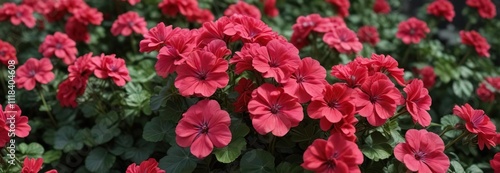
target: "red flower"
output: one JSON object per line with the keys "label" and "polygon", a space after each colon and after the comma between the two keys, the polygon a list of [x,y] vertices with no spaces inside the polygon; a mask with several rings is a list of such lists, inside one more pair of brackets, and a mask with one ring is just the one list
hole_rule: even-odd
{"label": "red flower", "polygon": [[169,38],[173,35],[177,34],[177,33],[182,29],[178,28],[173,29],[172,25],[167,26],[162,22],[161,22],[152,28],[146,33],[143,35],[144,39],[140,41],[140,52],[148,52],[157,51],[161,49],[164,45],[167,40],[167,38]]}
{"label": "red flower", "polygon": [[304,162],[300,165],[305,169],[310,170],[315,172],[334,173],[343,173],[347,172],[354,173],[359,173],[361,172],[358,166],[363,163],[363,155],[355,142],[350,141],[346,139],[340,134],[334,133],[327,140],[321,139],[317,139],[308,147],[304,153],[303,158]]}
{"label": "red flower", "polygon": [[70,39],[74,40],[75,41],[82,41],[88,43],[90,42],[90,34],[88,30],[87,25],[84,24],[79,22],[78,20],[73,17],[72,17],[70,18],[69,18],[65,25],[65,31]]}
{"label": "red flower", "polygon": [[150,158],[147,160],[140,163],[142,164],[138,165],[134,163],[130,164],[127,168],[126,173],[165,173],[165,171],[160,169],[158,166],[158,162],[154,159],[152,158]]}
{"label": "red flower", "polygon": [[49,1],[31,0],[23,0],[22,3],[23,4],[29,6],[33,8],[35,12],[37,12],[41,14],[49,14],[53,7],[52,8],[52,3],[54,2]]}
{"label": "red flower", "polygon": [[243,112],[247,111],[247,107],[249,102],[252,97],[252,93],[253,91],[256,87],[253,81],[249,80],[245,78],[241,78],[236,85],[234,89],[234,90],[238,92],[239,95],[236,101],[233,105],[235,106],[235,112]]}
{"label": "red flower", "polygon": [[307,111],[310,117],[314,119],[320,119],[324,117],[331,123],[337,123],[343,119],[343,117],[354,116],[356,108],[352,100],[352,94],[350,89],[345,85],[339,83],[331,85],[326,85],[323,93],[314,97],[308,107]]}
{"label": "red flower", "polygon": [[51,71],[53,68],[52,64],[48,58],[43,58],[39,60],[34,58],[30,58],[16,70],[16,75],[15,82],[18,88],[24,88],[28,91],[34,89],[37,82],[43,84],[47,84],[52,81],[55,77],[54,73]]}
{"label": "red flower", "polygon": [[58,171],[54,169],[50,170],[45,172],[46,173],[58,173]]}
{"label": "red flower", "polygon": [[[22,112],[21,108],[16,104],[8,104],[5,109],[4,116],[4,118],[3,116],[5,122],[8,127],[12,127],[12,122],[14,122],[15,136],[17,137],[24,138],[28,136],[31,130],[31,128],[29,124],[28,123],[28,117],[26,116],[21,116]],[[1,110],[1,106],[0,104],[0,108]]]}
{"label": "red flower", "polygon": [[292,74],[297,70],[300,65],[300,58],[298,54],[299,52],[293,45],[287,42],[283,42],[278,40],[272,40],[266,45],[254,50],[256,55],[252,62],[253,67],[259,72],[266,78],[272,77],[279,83],[286,83]]}
{"label": "red flower", "polygon": [[43,163],[43,159],[41,158],[36,158],[38,159],[25,157],[22,168],[21,173],[37,173],[39,172],[41,168]]}
{"label": "red flower", "polygon": [[436,76],[435,71],[434,73],[434,68],[431,66],[426,66],[418,70],[417,71],[417,72],[419,76],[422,80],[424,84],[424,87],[429,89],[435,84]]}
{"label": "red flower", "polygon": [[155,66],[157,73],[162,77],[166,78],[169,74],[174,72],[178,66],[183,65],[189,57],[196,45],[189,43],[184,34],[179,33],[174,36],[170,37],[166,42],[163,48],[160,49],[158,56],[157,55],[158,60]]}
{"label": "red flower", "polygon": [[493,159],[490,160],[490,165],[491,167],[494,171],[496,173],[500,172],[500,152],[495,154]]}
{"label": "red flower", "polygon": [[29,28],[33,28],[36,24],[36,20],[33,15],[33,10],[30,6],[26,5],[20,5],[18,6],[14,3],[4,3],[2,7],[0,9],[0,21],[5,20],[10,18],[10,22],[14,25],[19,25],[22,23]]}
{"label": "red flower", "polygon": [[388,14],[391,10],[390,4],[386,1],[388,0],[375,0],[373,7],[373,11],[376,13],[384,14]]}
{"label": "red flower", "polygon": [[162,11],[162,13],[168,15],[172,17],[175,17],[179,11],[182,15],[187,16],[191,16],[195,15],[195,13],[199,11],[198,5],[198,1],[196,0],[163,0],[158,6]]}
{"label": "red flower", "polygon": [[371,58],[371,60],[368,65],[372,65],[370,67],[376,72],[389,73],[389,75],[393,77],[401,86],[405,86],[404,73],[404,69],[402,68],[398,68],[398,63],[394,58],[389,55],[379,55],[372,53]]}
{"label": "red flower", "polygon": [[76,49],[76,45],[75,41],[71,40],[66,34],[58,32],[57,32],[53,35],[47,35],[45,38],[44,42],[40,45],[39,50],[39,52],[43,54],[44,57],[50,57],[54,55],[59,58],[63,60],[64,63],[68,65],[73,63],[75,61],[78,50]]}
{"label": "red flower", "polygon": [[452,3],[447,0],[437,0],[433,2],[427,7],[427,13],[438,17],[442,16],[443,17],[451,23],[455,15],[454,7]]}
{"label": "red flower", "polygon": [[177,77],[174,84],[178,88],[181,95],[186,96],[194,95],[198,96],[209,97],[214,94],[217,88],[221,88],[225,87],[228,83],[229,77],[226,71],[228,68],[228,63],[223,59],[218,58],[213,54],[209,52],[203,51],[196,51],[191,53],[189,57],[184,64],[180,65],[177,69]]}
{"label": "red flower", "polygon": [[281,137],[288,133],[291,127],[297,126],[304,116],[302,107],[298,101],[297,98],[284,92],[283,88],[273,86],[273,84],[265,83],[253,91],[252,98],[248,104],[248,108],[253,126],[259,134],[264,135],[270,132],[276,136]]}
{"label": "red flower", "polygon": [[476,91],[476,93],[480,99],[484,102],[491,102],[495,100],[495,95],[494,91],[493,91],[489,89],[493,87],[492,86],[486,82],[484,82],[480,84]]}
{"label": "red flower", "polygon": [[406,104],[406,108],[410,114],[414,122],[414,123],[418,123],[424,127],[430,126],[431,120],[430,113],[426,112],[431,109],[430,108],[432,101],[427,89],[425,88],[423,83],[421,80],[415,79],[410,82],[403,90],[407,93]]}
{"label": "red flower", "polygon": [[192,106],[184,113],[175,130],[177,144],[182,147],[189,147],[192,154],[198,158],[203,158],[209,155],[212,151],[214,147],[221,148],[227,146],[231,140],[232,136],[229,128],[230,124],[230,117],[228,113],[220,108],[220,106],[218,102],[214,100],[203,100]]}
{"label": "red flower", "polygon": [[355,142],[357,138],[355,132],[356,134],[356,129],[355,125],[356,125],[358,121],[359,120],[355,118],[354,113],[353,115],[345,116],[338,122],[336,123],[332,123],[325,117],[321,118],[320,121],[320,128],[325,131],[326,131],[330,130],[330,134],[334,134],[337,133],[345,137],[347,140]]}
{"label": "red flower", "polygon": [[379,34],[376,27],[372,26],[364,26],[358,29],[357,35],[359,39],[359,41],[371,44],[373,46],[374,46],[380,41]]}
{"label": "red flower", "polygon": [[118,58],[115,57],[115,54],[107,55],[101,54],[101,56],[100,57],[92,58],[92,62],[94,67],[95,67],[94,74],[97,77],[101,79],[111,78],[117,86],[123,86],[125,85],[127,81],[131,81],[131,76],[130,78],[129,72],[126,66],[125,61],[124,59]]}
{"label": "red flower", "polygon": [[267,16],[271,17],[275,17],[279,15],[279,11],[276,7],[276,0],[262,0],[260,1],[264,1],[264,12],[265,12]]}
{"label": "red flower", "polygon": [[[9,132],[9,128],[11,127],[8,127],[4,119],[2,118],[0,118],[0,147],[4,147],[6,143],[7,143],[10,141]],[[4,117],[4,114],[2,105],[0,105],[0,117]],[[6,105],[9,106],[10,104]]]}
{"label": "red flower", "polygon": [[422,39],[426,37],[426,34],[430,32],[430,30],[425,22],[413,17],[405,21],[401,22],[398,26],[398,30],[396,34],[396,37],[402,39],[402,40],[405,44],[409,44],[413,43],[415,44],[419,43]]}
{"label": "red flower", "polygon": [[254,70],[254,69],[252,65],[252,60],[259,55],[255,53],[257,51],[254,51],[258,49],[262,46],[256,43],[245,43],[241,49],[240,51],[234,53],[236,54],[231,58],[229,62],[232,64],[236,63],[235,69],[235,73],[237,74],[241,74],[243,72],[247,70]]}
{"label": "red flower", "polygon": [[500,77],[486,77],[486,79],[485,79],[487,83],[491,85],[495,90],[500,90]]}
{"label": "red flower", "polygon": [[212,12],[208,9],[200,9],[198,8],[193,14],[192,16],[186,16],[189,23],[190,22],[196,22],[201,24],[207,22],[213,21],[215,18]]}
{"label": "red flower", "polygon": [[138,3],[142,1],[140,0],[121,0],[124,1],[128,1],[129,4],[133,6]]}
{"label": "red flower", "polygon": [[361,116],[366,117],[369,123],[373,126],[380,126],[384,124],[386,120],[393,116],[396,110],[397,105],[399,105],[401,101],[401,94],[391,81],[386,76],[381,73],[377,72],[368,79],[357,91],[358,95],[355,100],[355,103],[358,108],[358,112]]}
{"label": "red flower", "polygon": [[352,61],[345,65],[341,64],[333,66],[331,71],[331,75],[341,80],[346,83],[348,87],[355,88],[361,86],[366,80],[368,76],[368,68],[364,65],[361,64],[356,61]]}
{"label": "red flower", "polygon": [[331,32],[326,33],[323,37],[323,41],[327,44],[332,48],[334,48],[340,53],[356,53],[360,51],[361,50],[363,46],[359,41],[355,33],[346,27],[341,27],[333,29]]}
{"label": "red flower", "polygon": [[224,12],[224,15],[229,17],[233,15],[240,15],[252,17],[257,19],[261,19],[261,15],[260,10],[256,7],[252,5],[240,0],[235,4],[230,5]]}
{"label": "red flower", "polygon": [[496,129],[495,125],[491,122],[489,117],[485,114],[483,110],[477,110],[472,108],[468,103],[460,107],[456,105],[453,109],[453,113],[465,121],[466,128],[470,133],[477,134],[477,138],[479,147],[482,151],[485,145],[488,149],[496,145]]}
{"label": "red flower", "polygon": [[146,21],[135,12],[131,11],[128,12],[120,15],[119,15],[117,20],[115,20],[112,26],[111,31],[114,36],[120,35],[127,36],[131,35],[133,31],[134,32],[138,34],[145,34],[148,30],[146,26]]}
{"label": "red flower", "polygon": [[482,18],[489,19],[493,19],[496,15],[496,8],[494,3],[490,0],[467,0],[466,3],[469,6],[478,10],[479,14]]}
{"label": "red flower", "polygon": [[99,26],[103,20],[103,14],[96,9],[97,8],[93,8],[87,7],[89,8],[84,8],[76,10],[74,14],[74,17],[80,22],[86,25],[91,24]]}
{"label": "red flower", "polygon": [[475,31],[467,31],[461,30],[463,31],[460,31],[461,42],[466,45],[473,46],[478,54],[481,56],[488,57],[489,59],[490,55],[489,52],[490,46],[486,39],[479,33]]}
{"label": "red flower", "polygon": [[331,4],[335,7],[336,13],[340,16],[344,18],[348,16],[349,16],[349,12],[350,4],[349,0],[324,0],[327,2]]}
{"label": "red flower", "polygon": [[208,45],[203,48],[205,51],[213,53],[217,58],[221,58],[223,59],[227,56],[231,55],[231,50],[228,49],[225,42],[221,40],[213,40],[213,41],[208,44]]}
{"label": "red flower", "polygon": [[262,21],[258,19],[246,16],[238,16],[236,15],[231,17],[232,23],[229,23],[224,29],[224,34],[232,37],[231,41],[235,41],[240,38],[244,43],[258,43],[263,46],[267,44],[272,40],[277,39],[278,34],[272,31],[272,29]]}
{"label": "red flower", "polygon": [[305,57],[307,58],[302,59],[297,70],[295,71],[287,82],[283,84],[284,90],[291,95],[296,95],[300,103],[305,103],[309,101],[314,97],[322,94],[323,90],[324,84],[327,83],[325,79],[326,77],[326,70],[322,67],[318,61],[313,59],[309,57]]}
{"label": "red flower", "polygon": [[92,62],[92,53],[88,53],[78,58],[75,62],[75,63],[69,66],[68,69],[69,74],[68,75],[69,80],[73,81],[77,79],[88,79],[90,75],[94,72],[95,67]]}
{"label": "red flower", "polygon": [[73,80],[67,79],[60,83],[58,87],[56,98],[60,103],[62,107],[69,107],[76,108],[78,104],[76,100],[80,96],[84,94],[87,84],[87,78],[76,78]]}
{"label": "red flower", "polygon": [[406,143],[399,143],[394,149],[394,154],[397,160],[403,162],[409,170],[415,172],[442,173],[446,173],[450,165],[450,161],[448,157],[444,153],[445,146],[443,140],[436,134],[428,131],[424,129],[420,130],[410,129],[405,134]]}
{"label": "red flower", "polygon": [[223,16],[216,21],[214,22],[209,22],[203,23],[203,25],[200,30],[200,32],[196,39],[196,44],[197,42],[198,47],[203,47],[207,45],[209,43],[214,40],[222,40],[227,42],[231,39],[230,36],[229,36],[224,33],[225,29],[225,27],[229,25],[232,21],[227,17]]}
{"label": "red flower", "polygon": [[296,23],[292,26],[293,32],[291,39],[291,43],[295,45],[299,49],[309,44],[308,36],[312,31],[320,33],[324,33],[332,31],[335,28],[342,27],[346,27],[345,23],[342,18],[338,17],[327,18],[323,18],[318,14],[310,14],[306,16],[299,16],[296,21]]}
{"label": "red flower", "polygon": [[3,65],[8,66],[10,60],[14,60],[15,63],[13,64],[17,64],[16,50],[10,43],[0,40],[0,63],[5,64]]}

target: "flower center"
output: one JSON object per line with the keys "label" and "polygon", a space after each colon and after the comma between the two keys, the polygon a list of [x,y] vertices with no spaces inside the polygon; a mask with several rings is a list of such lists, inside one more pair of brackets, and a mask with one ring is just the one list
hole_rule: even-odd
{"label": "flower center", "polygon": [[17,11],[19,12],[16,12],[16,17],[21,18],[23,16],[21,12]]}
{"label": "flower center", "polygon": [[133,27],[135,23],[132,21],[128,21],[127,24],[129,27]]}
{"label": "flower center", "polygon": [[336,165],[336,160],[338,157],[338,151],[335,151],[330,158],[328,158],[327,162],[328,168],[333,169],[335,169]]}
{"label": "flower center", "polygon": [[299,83],[305,82],[305,78],[303,76],[299,75],[297,75],[296,78],[296,82]]}
{"label": "flower center", "polygon": [[116,72],[118,69],[118,67],[114,65],[112,65],[111,64],[110,69],[112,72]]}
{"label": "flower center", "polygon": [[62,47],[63,47],[61,43],[56,43],[55,48],[58,49],[62,49]]}
{"label": "flower center", "polygon": [[309,22],[303,22],[302,25],[304,27],[310,27],[315,25],[315,23],[311,21],[307,21]]}
{"label": "flower center", "polygon": [[330,101],[327,103],[328,107],[333,108],[338,108],[340,106],[338,102],[336,101],[332,101],[334,100]]}
{"label": "flower center", "polygon": [[421,161],[419,160],[424,160],[426,155],[427,154],[421,151],[416,151],[414,154],[415,159]]}
{"label": "flower center", "polygon": [[198,73],[197,71],[196,77],[200,80],[206,80],[207,76],[207,72],[203,71],[199,71]]}
{"label": "flower center", "polygon": [[208,127],[208,123],[205,122],[201,124],[202,125],[198,127],[198,131],[200,131],[197,133],[202,134],[207,134],[209,129]]}
{"label": "flower center", "polygon": [[282,106],[278,104],[275,104],[270,107],[272,115],[273,114],[277,114],[280,110],[282,107]]}
{"label": "flower center", "polygon": [[269,63],[269,66],[273,68],[279,67],[279,63],[272,59],[271,60]]}
{"label": "flower center", "polygon": [[414,28],[411,28],[409,32],[410,35],[414,35],[416,31],[415,30]]}
{"label": "flower center", "polygon": [[32,77],[34,77],[36,74],[35,70],[30,70],[29,72],[29,76]]}
{"label": "flower center", "polygon": [[378,95],[370,97],[371,104],[372,103],[374,103],[378,101],[379,100],[379,96]]}

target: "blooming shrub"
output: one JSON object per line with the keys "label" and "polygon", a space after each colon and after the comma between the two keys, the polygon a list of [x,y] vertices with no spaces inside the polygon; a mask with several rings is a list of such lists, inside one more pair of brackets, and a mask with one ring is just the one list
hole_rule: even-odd
{"label": "blooming shrub", "polygon": [[496,12],[495,0],[450,1],[344,0],[293,1],[273,0],[119,0],[112,1],[91,0],[17,0],[0,4],[0,79],[2,96],[0,100],[0,172],[13,173],[101,172],[152,173],[223,172],[295,173],[302,172],[422,172],[500,172],[498,121],[500,84],[500,41],[496,34],[500,24]]}

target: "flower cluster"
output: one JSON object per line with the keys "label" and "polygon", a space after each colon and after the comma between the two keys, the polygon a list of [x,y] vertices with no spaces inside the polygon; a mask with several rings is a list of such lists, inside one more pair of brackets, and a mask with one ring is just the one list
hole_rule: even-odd
{"label": "flower cluster", "polygon": [[500,77],[487,77],[483,82],[479,84],[479,86],[476,91],[476,93],[481,100],[485,102],[491,102],[495,100],[495,95],[496,93],[500,93]]}
{"label": "flower cluster", "polygon": [[36,20],[33,15],[33,10],[30,6],[26,5],[17,5],[14,3],[4,3],[0,9],[0,21],[3,21],[9,19],[12,24],[15,25],[19,25],[22,23],[29,28],[33,28],[35,26],[36,22],[35,23]]}

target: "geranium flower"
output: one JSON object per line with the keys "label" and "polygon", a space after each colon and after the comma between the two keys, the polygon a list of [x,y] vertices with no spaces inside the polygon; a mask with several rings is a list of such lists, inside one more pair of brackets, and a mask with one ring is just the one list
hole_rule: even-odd
{"label": "geranium flower", "polygon": [[496,90],[500,90],[500,77],[486,77],[485,81],[489,84]]}
{"label": "geranium flower", "polygon": [[65,32],[66,32],[68,37],[73,40],[76,41],[82,41],[88,43],[90,42],[90,33],[89,33],[87,25],[83,24],[85,23],[80,23],[78,20],[73,17],[72,17],[70,18],[69,18],[65,25]]}
{"label": "geranium flower", "polygon": [[229,114],[225,111],[221,109],[219,103],[214,100],[202,100],[192,106],[184,113],[175,130],[177,144],[182,147],[189,147],[192,154],[198,158],[203,158],[209,155],[212,151],[214,147],[221,148],[227,146],[232,139],[232,135],[229,128],[231,120]]}
{"label": "geranium flower", "polygon": [[18,6],[14,3],[4,3],[0,9],[0,21],[7,20],[5,19],[10,19],[10,22],[14,25],[19,25],[22,23],[29,28],[33,28],[36,24],[36,20],[33,15],[33,10],[30,6],[26,5],[23,4]]}
{"label": "geranium flower", "polygon": [[162,22],[161,22],[152,28],[146,33],[143,35],[144,39],[140,41],[140,52],[148,52],[157,51],[161,49],[165,44],[168,38],[169,38],[173,35],[175,35],[182,29],[178,28],[173,29],[172,25],[167,26]]}
{"label": "geranium flower", "polygon": [[140,0],[121,0],[124,1],[128,1],[129,4],[133,6],[142,1]]}
{"label": "geranium flower", "polygon": [[377,72],[368,79],[361,87],[356,89],[358,94],[355,100],[355,104],[358,108],[358,112],[361,116],[366,117],[371,126],[380,126],[384,124],[386,120],[393,116],[396,110],[397,105],[401,104],[401,94],[391,81],[386,76],[381,73]]}
{"label": "geranium flower", "polygon": [[344,84],[337,83],[332,85],[326,85],[324,90],[322,94],[313,97],[311,102],[308,106],[307,111],[309,116],[314,119],[320,119],[324,117],[331,123],[338,123],[344,117],[350,116],[354,116],[356,109],[352,99],[352,93],[350,89]]}
{"label": "geranium flower", "polygon": [[357,145],[357,144],[344,138],[341,134],[334,133],[327,140],[321,139],[317,139],[308,147],[304,153],[303,158],[304,162],[300,165],[305,169],[317,172],[340,173],[348,172],[355,173],[360,173],[359,165],[361,165],[363,161],[363,155]]}
{"label": "geranium flower", "polygon": [[278,34],[272,31],[272,29],[262,21],[258,19],[246,16],[238,16],[236,15],[231,17],[232,22],[228,24],[228,25],[224,27],[224,34],[232,37],[231,41],[235,41],[240,38],[244,43],[258,43],[263,46],[267,45],[271,40],[277,39]]}
{"label": "geranium flower", "polygon": [[350,4],[349,0],[324,0],[327,2],[331,4],[335,7],[336,13],[340,16],[344,18],[349,16],[349,12]]}
{"label": "geranium flower", "polygon": [[487,84],[483,83],[481,83],[478,88],[477,87],[476,93],[480,99],[484,102],[491,102],[495,100],[495,93],[488,89]]}
{"label": "geranium flower", "polygon": [[243,1],[238,1],[237,3],[233,4],[232,4],[224,11],[224,15],[229,17],[233,15],[242,15],[252,17],[257,19],[261,19],[261,15],[260,10],[256,7]]}
{"label": "geranium flower", "polygon": [[439,17],[443,17],[451,23],[455,15],[454,7],[452,3],[447,0],[437,0],[433,2],[427,7],[427,13]]}
{"label": "geranium flower", "polygon": [[378,72],[387,73],[395,79],[399,85],[403,86],[407,85],[404,83],[406,83],[403,76],[404,76],[404,69],[402,68],[398,68],[398,63],[394,58],[389,55],[382,55],[384,54],[379,55],[372,53],[370,60],[368,64],[375,72]]}
{"label": "geranium flower", "polygon": [[47,1],[33,0],[23,0],[22,3],[23,4],[32,7],[35,12],[42,14],[48,14],[52,10],[52,6],[51,1]]}
{"label": "geranium flower", "polygon": [[50,57],[54,55],[59,58],[63,60],[64,63],[68,65],[73,63],[75,61],[78,50],[76,49],[76,45],[75,41],[71,40],[66,34],[58,32],[57,32],[53,35],[47,35],[44,40],[44,42],[40,45],[39,50],[39,52],[43,54],[44,57]]}
{"label": "geranium flower", "polygon": [[8,66],[10,60],[14,60],[16,65],[18,63],[16,54],[16,50],[10,43],[0,40],[0,63],[5,64],[3,65]]}
{"label": "geranium flower", "polygon": [[276,7],[276,0],[262,0],[260,1],[264,1],[264,11],[267,16],[271,17],[275,17],[279,15],[279,11]]}
{"label": "geranium flower", "polygon": [[426,37],[426,34],[430,32],[430,30],[425,22],[413,17],[405,21],[401,22],[398,26],[398,30],[396,34],[396,37],[400,39],[406,44],[416,44]]}
{"label": "geranium flower", "polygon": [[422,68],[418,70],[417,69],[417,73],[422,80],[424,84],[424,87],[430,89],[435,83],[436,77],[437,77],[432,66],[426,66]]}
{"label": "geranium flower", "polygon": [[78,97],[83,95],[87,86],[87,82],[88,78],[76,78],[72,80],[68,79],[67,79],[63,81],[59,84],[56,96],[57,100],[58,100],[62,107],[69,107],[76,108],[78,104],[76,100],[77,100]]}
{"label": "geranium flower", "polygon": [[231,55],[231,50],[227,48],[226,44],[224,41],[220,40],[214,40],[211,42],[206,46],[202,49],[205,51],[213,53],[217,58],[224,58],[227,56]]}
{"label": "geranium flower", "polygon": [[468,103],[462,106],[455,105],[453,109],[453,113],[465,121],[465,127],[470,133],[477,134],[478,144],[481,151],[485,145],[489,149],[496,145],[496,129],[495,125],[491,122],[490,118],[485,114],[483,110],[479,110],[473,109]]}
{"label": "geranium flower", "polygon": [[306,16],[299,16],[296,21],[296,23],[292,26],[293,32],[291,38],[291,43],[295,45],[299,49],[309,44],[308,36],[312,32],[322,33],[326,33],[331,31],[335,28],[342,27],[346,27],[346,25],[342,18],[336,16],[329,18],[322,18],[319,14],[313,13],[315,14],[310,14]]}
{"label": "geranium flower", "polygon": [[[7,127],[6,123],[4,119],[0,119],[0,124],[1,122],[2,126],[0,126],[0,147],[5,147],[6,145],[10,140],[8,128],[9,129],[9,127]],[[0,116],[3,116],[3,111],[0,107]],[[1,108],[1,104],[0,106]]]}
{"label": "geranium flower", "polygon": [[320,128],[324,131],[329,131],[330,129],[330,134],[334,134],[337,133],[344,136],[345,139],[355,142],[357,138],[355,132],[356,134],[356,128],[355,126],[359,120],[353,115],[344,116],[340,121],[336,123],[332,123],[325,117],[321,118],[320,121]]}
{"label": "geranium flower", "polygon": [[164,47],[160,49],[159,53],[157,57],[158,60],[155,66],[158,75],[165,78],[171,73],[175,71],[177,67],[185,63],[188,58],[195,47],[195,45],[191,43],[190,44],[184,35],[179,33],[174,36],[170,37],[166,42]]}
{"label": "geranium flower", "polygon": [[86,8],[78,9],[74,14],[75,19],[82,23],[86,25],[90,24],[98,26],[99,25],[101,25],[101,23],[103,20],[103,14],[95,8],[91,8],[90,7]]}
{"label": "geranium flower", "polygon": [[279,83],[286,83],[292,74],[297,70],[300,65],[300,61],[299,52],[293,45],[287,42],[283,42],[278,40],[272,40],[266,45],[254,50],[256,55],[252,62],[253,67],[259,72],[266,78],[273,78]]}
{"label": "geranium flower", "polygon": [[163,14],[170,15],[168,16],[175,17],[179,11],[182,15],[187,16],[191,16],[195,14],[198,10],[198,1],[196,0],[163,0],[158,6],[161,10]]}
{"label": "geranium flower", "polygon": [[368,69],[365,65],[360,64],[356,61],[351,61],[345,65],[341,64],[333,66],[331,71],[331,75],[344,82],[351,88],[355,88],[361,86],[366,80],[368,76]]}
{"label": "geranium flower", "polygon": [[383,14],[388,14],[391,10],[390,4],[386,1],[388,0],[375,0],[373,7],[373,11],[376,13]]}
{"label": "geranium flower", "polygon": [[424,129],[420,130],[410,129],[405,134],[406,143],[399,143],[394,149],[394,154],[396,159],[404,163],[407,168],[411,171],[415,172],[430,173],[446,173],[450,165],[450,161],[448,157],[444,153],[445,146],[443,140],[436,134],[428,131]]}
{"label": "geranium flower", "polygon": [[356,53],[360,51],[361,50],[363,46],[359,41],[355,33],[346,27],[341,27],[333,29],[331,32],[326,33],[323,37],[323,41],[327,44],[332,48],[334,48],[340,53]]}
{"label": "geranium flower", "polygon": [[198,8],[193,14],[192,16],[186,16],[188,22],[196,22],[202,24],[206,22],[209,22],[214,20],[215,18],[213,14],[210,10],[211,9],[202,9]]}
{"label": "geranium flower", "polygon": [[248,104],[250,100],[252,97],[252,93],[255,88],[257,88],[255,84],[254,84],[252,80],[249,80],[245,78],[241,78],[236,85],[234,89],[239,95],[235,102],[233,103],[236,112],[243,112],[247,111]]}
{"label": "geranium flower", "polygon": [[403,90],[404,90],[407,96],[406,101],[406,108],[410,114],[414,122],[419,124],[425,127],[429,126],[431,122],[431,118],[429,113],[427,112],[430,108],[432,101],[427,89],[423,87],[425,86],[421,80],[415,79],[410,82]]}
{"label": "geranium flower", "polygon": [[153,158],[149,158],[149,159],[140,163],[140,165],[138,165],[135,163],[130,164],[127,168],[126,173],[165,173],[165,171],[160,169],[158,166],[158,162],[154,159]]}
{"label": "geranium flower", "polygon": [[489,162],[491,167],[494,171],[496,173],[500,172],[500,153],[496,153],[494,156],[494,158],[489,161],[491,162]]}
{"label": "geranium flower", "polygon": [[224,33],[225,29],[225,27],[229,25],[232,21],[227,17],[223,16],[216,21],[214,22],[209,22],[203,23],[203,24],[200,30],[200,34],[197,36],[196,41],[198,47],[203,47],[205,46],[212,41],[218,39],[227,42],[231,40],[231,36],[228,35]]}
{"label": "geranium flower", "polygon": [[479,14],[482,18],[489,19],[493,19],[496,15],[496,8],[494,3],[490,0],[467,0],[466,3],[469,6],[478,10]]}
{"label": "geranium flower", "polygon": [[360,27],[357,33],[357,35],[359,39],[359,41],[371,44],[373,46],[374,46],[380,41],[379,34],[376,27],[372,26],[362,26],[364,27]]}
{"label": "geranium flower", "polygon": [[47,84],[52,81],[55,77],[54,73],[52,72],[53,66],[48,58],[43,58],[39,60],[34,58],[29,58],[25,63],[17,68],[16,73],[15,82],[18,88],[23,88],[29,91],[35,88],[37,82],[43,84]]}
{"label": "geranium flower", "polygon": [[68,78],[69,80],[74,81],[78,79],[85,82],[94,71],[95,67],[92,62],[92,53],[88,53],[78,58],[77,59],[74,64],[70,65],[68,68],[68,73],[69,71]]}
{"label": "geranium flower", "polygon": [[235,55],[231,58],[229,62],[232,64],[236,64],[235,67],[235,72],[236,74],[240,74],[244,71],[249,70],[254,70],[254,66],[253,68],[252,63],[254,57],[258,56],[255,52],[255,50],[259,49],[261,46],[257,43],[245,43],[241,49],[240,51],[235,52]]}
{"label": "geranium flower", "polygon": [[117,21],[116,19],[112,25],[111,31],[114,36],[120,35],[127,36],[131,35],[133,31],[134,32],[138,34],[143,34],[147,32],[148,30],[146,26],[146,21],[135,12],[131,11],[128,12],[120,15],[119,15]]}
{"label": "geranium flower", "polygon": [[120,58],[116,58],[115,54],[107,55],[101,54],[101,56],[100,57],[92,58],[92,62],[95,68],[94,73],[95,76],[101,79],[111,78],[116,85],[119,86],[123,86],[125,85],[127,81],[131,81],[131,78],[128,70],[125,63],[125,60]]}
{"label": "geranium flower", "polygon": [[23,162],[23,166],[21,172],[22,173],[37,173],[39,172],[41,168],[43,163],[43,159],[41,158],[33,158],[25,157],[25,158]]}
{"label": "geranium flower", "polygon": [[[5,122],[8,127],[13,127],[10,125],[13,121],[14,123],[15,130],[14,132],[16,137],[24,138],[28,136],[31,130],[31,128],[29,124],[28,123],[28,117],[26,116],[20,116],[22,115],[22,111],[18,105],[16,104],[8,104],[5,108],[4,116],[3,117]],[[8,112],[13,113],[11,112],[15,112],[15,114],[9,114]],[[1,106],[0,104],[0,108],[1,110]]]}
{"label": "geranium flower", "polygon": [[228,62],[223,59],[218,58],[213,54],[209,52],[203,51],[193,51],[190,55],[186,62],[178,67],[176,71],[178,74],[174,84],[176,88],[178,88],[181,95],[186,96],[194,95],[198,96],[209,97],[214,94],[217,88],[221,88],[225,87],[228,83],[229,77],[226,71],[228,68]]}
{"label": "geranium flower", "polygon": [[486,39],[479,33],[475,31],[465,31],[463,30],[459,32],[461,38],[461,42],[465,45],[474,46],[476,52],[481,56],[490,58],[490,54],[489,52],[490,46]]}
{"label": "geranium flower", "polygon": [[298,99],[300,103],[305,103],[309,101],[314,97],[322,94],[324,84],[327,83],[325,79],[326,77],[326,71],[317,60],[315,60],[309,57],[305,57],[307,58],[302,59],[297,70],[295,71],[287,82],[283,84],[284,90],[291,95],[295,95]]}
{"label": "geranium flower", "polygon": [[74,15],[78,12],[78,10],[82,9],[91,8],[86,4],[85,0],[60,0],[60,2],[64,9],[65,10],[69,12]]}
{"label": "geranium flower", "polygon": [[273,84],[265,83],[253,91],[252,98],[248,104],[248,108],[253,126],[259,134],[264,135],[270,132],[274,135],[281,137],[288,133],[291,127],[296,127],[303,118],[303,111],[302,107],[298,101],[297,98],[284,92],[283,88],[273,86]]}

